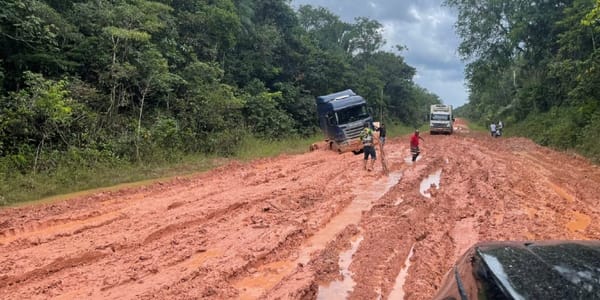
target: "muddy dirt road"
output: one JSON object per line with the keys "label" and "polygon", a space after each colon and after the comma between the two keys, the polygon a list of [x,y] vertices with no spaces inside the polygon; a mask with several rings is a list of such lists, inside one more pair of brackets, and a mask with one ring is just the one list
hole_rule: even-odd
{"label": "muddy dirt road", "polygon": [[375,173],[362,170],[362,156],[319,150],[301,155],[261,160],[246,164],[236,163],[199,175],[117,192],[98,194],[56,203],[0,210],[0,299],[197,299],[344,299],[431,299],[444,274],[459,255],[474,242],[488,240],[571,239],[600,239],[600,170],[583,159],[540,147],[523,138],[492,138],[461,127],[457,134],[450,136],[423,135],[422,157],[414,164],[409,162],[408,136],[389,140],[386,146],[389,176],[382,175],[379,161]]}

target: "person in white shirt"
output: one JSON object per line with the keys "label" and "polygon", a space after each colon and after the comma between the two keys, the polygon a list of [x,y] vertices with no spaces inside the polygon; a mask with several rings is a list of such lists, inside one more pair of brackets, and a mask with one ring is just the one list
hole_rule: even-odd
{"label": "person in white shirt", "polygon": [[496,133],[496,128],[497,128],[495,123],[493,123],[490,125],[491,135],[493,137],[494,137]]}

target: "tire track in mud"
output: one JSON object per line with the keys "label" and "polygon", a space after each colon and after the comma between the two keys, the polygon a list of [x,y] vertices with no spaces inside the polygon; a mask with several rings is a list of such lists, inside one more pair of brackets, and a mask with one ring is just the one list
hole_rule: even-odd
{"label": "tire track in mud", "polygon": [[[245,260],[226,272],[222,272],[218,281],[225,281],[229,276],[233,276],[237,273],[254,266],[259,265],[261,261],[266,260],[270,257],[279,255],[279,249],[284,249],[292,245],[296,244],[296,240],[303,238],[306,230],[301,226],[296,226],[286,233],[280,235],[277,242],[268,243],[271,247],[265,248],[264,246],[256,248],[258,255],[254,254],[249,254],[243,255]],[[309,192],[299,197],[298,201],[294,201],[287,197],[285,193],[277,192],[273,192],[270,194],[274,197],[267,201],[256,200],[251,202],[255,203],[254,210],[258,213],[265,213],[265,211],[272,213],[281,213],[283,208],[284,209],[292,203],[297,205],[293,208],[300,209],[306,208],[310,209],[313,203],[320,198],[321,191],[311,196]],[[268,231],[274,221],[268,222],[261,218],[253,218],[254,215],[250,217],[250,227],[259,230],[264,230],[267,235],[263,234],[259,235],[261,239],[267,239],[272,234]],[[174,296],[164,290],[158,292],[165,297]],[[308,201],[310,205],[299,205],[298,202]],[[182,285],[191,284],[195,284],[193,279],[188,282],[182,283]],[[210,288],[208,288],[201,294],[211,294]],[[222,256],[219,260],[229,260],[232,258]],[[245,220],[239,220],[234,223],[243,224]],[[298,189],[307,189],[299,185]],[[275,176],[278,178],[282,178],[286,176]],[[236,226],[228,226],[232,229]],[[242,240],[240,244],[246,244]],[[297,178],[296,175],[291,178]],[[344,182],[341,179],[337,181]],[[268,206],[262,205],[266,203]]]}
{"label": "tire track in mud", "polygon": [[[152,244],[152,242],[156,242],[170,236],[171,234],[185,229],[189,227],[194,227],[203,222],[197,220],[195,221],[190,221],[169,225],[150,234],[141,245],[145,245]],[[213,214],[208,217],[216,218],[226,213],[232,213],[232,208],[239,209],[243,207],[248,209],[248,205],[241,205],[238,203],[234,203],[233,205]],[[108,291],[114,288],[122,288],[123,284],[127,284],[127,279],[119,281],[113,282],[112,287],[111,284],[104,284],[105,288],[102,292]],[[305,206],[308,210],[311,206],[311,198],[316,197],[308,195],[308,197],[304,196],[299,197],[298,203],[300,203],[299,207]],[[167,210],[173,210],[182,208],[184,206],[189,204],[189,200],[188,202],[173,202],[167,206]],[[130,252],[135,250],[131,248],[139,248],[138,244],[131,246],[121,246],[118,250],[126,250]],[[266,207],[264,205],[260,205],[261,201],[256,201],[256,207],[261,206],[256,210],[260,211]],[[306,164],[306,168],[314,167],[319,165],[318,161],[317,163],[310,163]],[[346,180],[342,178],[335,178],[336,182],[343,182]],[[200,253],[210,253],[210,250],[200,249]],[[193,261],[198,261],[196,256],[187,256]],[[152,281],[146,275],[145,280]],[[294,235],[287,235],[284,239],[285,240],[289,238],[286,238]],[[230,224],[228,226],[232,228],[236,228]],[[275,252],[275,248],[270,250],[271,252]],[[171,264],[177,268],[178,264]],[[177,277],[175,277],[174,281],[178,281]],[[314,170],[309,172],[314,174]],[[276,176],[282,178],[286,176]],[[291,238],[292,241],[297,238]],[[109,264],[109,261],[103,264]],[[156,272],[156,269],[152,269],[157,273],[161,272]],[[105,245],[104,247],[112,248]],[[174,208],[173,203],[176,203]],[[183,205],[178,203],[185,203]],[[293,178],[299,177],[298,175]],[[270,179],[265,181],[271,181]],[[282,204],[285,201],[281,201]],[[185,259],[181,260],[185,262]],[[75,293],[71,295],[77,294]]]}
{"label": "tire track in mud", "polygon": [[250,203],[247,202],[237,202],[239,203],[234,203],[224,208],[219,209],[212,211],[205,216],[200,218],[186,221],[178,223],[168,225],[157,230],[151,233],[144,238],[141,244],[146,245],[162,238],[175,232],[178,232],[194,226],[198,226],[210,220],[228,213],[234,212],[245,207]]}
{"label": "tire track in mud", "polygon": [[116,221],[127,218],[126,214],[118,213],[105,213],[103,214],[97,214],[76,218],[50,220],[45,222],[35,223],[28,226],[9,230],[8,232],[0,233],[0,246],[6,245],[7,249],[12,251],[24,248],[22,247],[34,246],[61,238],[82,233],[82,232],[108,225]]}
{"label": "tire track in mud", "polygon": [[[251,274],[240,279],[236,280],[235,286],[240,292],[239,299],[253,299],[261,297],[272,298],[271,293],[278,293],[279,291],[273,289],[277,283],[294,274],[294,266],[311,265],[311,255],[320,251],[325,248],[327,243],[335,238],[336,234],[343,231],[348,227],[358,223],[363,210],[368,209],[373,201],[385,194],[391,185],[398,181],[400,175],[391,173],[389,177],[383,177],[370,184],[359,184],[355,182],[351,185],[357,187],[352,197],[352,201],[338,213],[330,217],[328,221],[324,222],[320,230],[308,236],[299,248],[293,251],[292,257],[269,264],[265,264],[258,267],[257,274]],[[279,267],[274,270],[272,267],[273,264]]]}
{"label": "tire track in mud", "polygon": [[[480,148],[489,164],[485,162],[481,165],[489,165],[489,171],[482,171],[469,190],[474,201],[471,205],[477,205],[483,201],[484,206],[477,207],[480,212],[466,218],[466,222],[471,223],[469,227],[478,229],[479,240],[520,240],[536,238],[543,239],[550,239],[589,238],[591,237],[570,234],[564,227],[560,216],[567,214],[565,207],[573,205],[554,194],[546,185],[535,184],[535,182],[544,182],[548,176],[554,176],[555,172],[547,172],[548,169],[536,169],[529,168],[527,163],[519,164],[510,163],[516,160],[509,152],[491,150],[499,145],[495,143],[490,146],[484,144],[485,148]],[[524,207],[538,207],[542,210],[549,205],[555,207],[552,214],[532,218],[524,212]],[[453,225],[455,233],[464,233],[464,220]],[[418,299],[428,298],[432,294],[411,294]],[[468,178],[477,172],[460,174],[459,178]],[[428,283],[435,288],[429,288],[430,292],[436,289],[435,281]],[[490,219],[498,209],[503,212]],[[456,257],[456,253],[462,253],[462,251],[457,251],[449,256]],[[468,159],[482,159],[479,155]],[[452,238],[459,234],[450,234]],[[519,140],[511,142],[521,143]],[[518,173],[518,178],[513,175]],[[453,238],[453,244],[457,244]],[[446,266],[445,271],[450,266]]]}
{"label": "tire track in mud", "polygon": [[[436,170],[440,168],[439,161],[433,166],[426,167],[426,163],[430,160],[430,156],[424,156],[422,160],[414,166],[410,166],[406,169],[402,180],[390,193],[386,198],[381,199],[380,203],[364,217],[361,225],[366,233],[365,241],[357,251],[357,256],[350,267],[353,271],[358,282],[348,299],[372,299],[388,296],[395,287],[397,277],[413,247],[416,255],[428,250],[421,246],[425,240],[439,232],[443,236],[444,231],[434,227],[428,223],[440,223],[430,219],[436,203],[441,195],[437,190],[431,193],[430,199],[422,195],[419,190],[420,182]],[[425,265],[428,270],[432,271],[431,265]],[[375,265],[375,272],[371,271]],[[427,155],[432,154],[431,149]]]}
{"label": "tire track in mud", "polygon": [[[340,267],[357,285],[345,287],[349,299],[386,299],[391,295],[403,295],[408,299],[431,299],[445,273],[460,254],[475,241],[488,240],[600,238],[597,207],[600,172],[584,160],[536,146],[528,140],[516,138],[493,139],[476,133],[426,137],[421,158],[416,164],[407,163],[408,138],[392,139],[385,145],[390,172],[402,172],[402,179],[372,201],[354,222],[332,229],[316,248],[310,245],[311,241],[351,207],[356,194],[353,189],[386,179],[362,170],[362,157],[320,150],[302,155],[264,159],[245,164],[233,163],[198,176],[137,189],[81,198],[54,204],[0,211],[0,294],[12,299],[29,298],[124,298],[161,299],[184,298],[233,299],[244,296],[243,285],[236,284],[246,279],[270,280],[254,298],[315,299],[324,296],[322,287],[334,282],[343,282]],[[420,193],[421,182],[440,169],[440,188],[429,187],[430,199]],[[350,249],[358,237],[349,267],[340,265],[339,256]],[[118,218],[107,223],[107,215]]]}
{"label": "tire track in mud", "polygon": [[[229,276],[223,279],[229,282],[239,280],[256,272],[262,268],[265,269],[282,267],[286,267],[285,259],[294,253],[299,246],[301,241],[306,239],[313,232],[342,210],[350,199],[346,194],[348,193],[340,191],[339,183],[347,184],[352,177],[342,172],[330,172],[328,176],[317,181],[324,183],[331,181],[337,184],[332,185],[322,186],[321,191],[317,191],[317,198],[313,195],[309,205],[298,205],[297,201],[290,201],[289,196],[285,193],[266,202],[275,203],[277,207],[281,207],[281,209],[269,210],[271,212],[281,214],[287,209],[291,208],[295,211],[300,210],[295,213],[296,217],[290,219],[297,219],[296,226],[299,230],[294,235],[288,236],[282,241],[267,244],[278,246],[265,251],[259,251],[259,255],[251,255],[245,258],[248,261],[238,266],[236,272],[229,272]],[[237,297],[238,293],[234,286],[229,286],[229,294],[225,295],[221,294],[216,298],[229,297]],[[310,197],[311,191],[298,196],[299,200],[305,200]],[[175,295],[162,290],[161,297],[173,297]],[[309,225],[306,221],[312,219],[319,220]],[[298,190],[302,191],[307,189],[299,186]],[[342,165],[338,171],[347,167]],[[290,208],[289,203],[296,204]],[[289,193],[295,194],[294,190]],[[315,189],[312,186],[309,190]],[[284,215],[284,219],[289,219]],[[246,244],[242,240],[241,244]]]}
{"label": "tire track in mud", "polygon": [[[367,234],[357,253],[351,267],[358,283],[348,299],[372,299],[381,296],[385,299],[395,287],[395,279],[404,263],[413,242],[415,246],[411,266],[405,286],[409,287],[405,295],[407,299],[429,299],[437,289],[439,282],[451,263],[473,243],[482,240],[502,239],[507,240],[534,238],[530,231],[535,232],[537,238],[597,238],[599,234],[583,235],[569,233],[555,216],[551,216],[544,221],[537,219],[531,220],[529,224],[523,224],[519,218],[523,217],[522,207],[531,197],[532,188],[543,199],[554,193],[545,186],[525,185],[525,190],[514,190],[520,181],[534,182],[545,176],[536,171],[525,178],[515,178],[510,174],[523,174],[523,168],[517,169],[510,166],[514,159],[511,154],[498,153],[487,145],[469,145],[470,141],[458,144],[455,138],[440,137],[439,142],[450,141],[460,145],[461,149],[454,149],[449,145],[442,144],[434,145],[427,151],[428,155],[414,168],[409,168],[398,186],[394,188],[388,199],[382,199],[381,206],[375,205],[360,225]],[[431,204],[423,197],[417,195],[418,182],[436,169],[442,169],[444,173],[440,190],[435,192]],[[589,223],[590,218],[576,214],[579,218],[569,223],[572,227],[577,223]],[[434,148],[462,154],[451,158]],[[548,220],[554,222],[550,229],[546,228]],[[404,220],[406,212],[410,212],[408,220]],[[419,174],[411,180],[413,171]],[[419,164],[427,166],[419,170]],[[562,234],[552,234],[553,230]]]}
{"label": "tire track in mud", "polygon": [[[96,261],[105,257],[108,261],[104,264],[117,263],[121,260],[122,251],[133,252],[139,252],[140,260],[145,260],[142,254],[149,249],[144,249],[143,245],[159,238],[158,234],[155,232],[144,241],[147,243],[136,243],[124,244],[112,243],[105,245],[97,246],[95,250],[100,250],[109,249],[109,254],[103,253],[105,255],[97,256],[95,260]],[[56,259],[53,263],[27,272],[21,276],[17,276],[18,281],[30,280],[29,276],[34,276],[38,274],[43,273],[48,269],[52,270],[52,273],[65,270],[69,268],[79,267],[79,265],[69,263],[60,268],[55,268],[56,262],[69,261],[78,261],[79,254],[73,253],[73,257],[66,256],[62,256]],[[221,214],[226,212],[230,212],[233,207],[228,207],[228,210],[224,211],[218,211],[208,215],[208,219],[209,217]],[[97,226],[84,226],[83,228],[93,227],[96,228],[101,226],[104,224],[100,224]],[[55,238],[64,238],[70,235],[59,235]],[[157,232],[161,233],[163,236],[166,231],[162,230]],[[192,222],[196,224],[206,220],[206,218],[200,220],[200,222]],[[244,203],[241,205],[237,205],[236,209],[242,207]],[[112,255],[113,253],[119,251],[119,254]],[[82,229],[75,230],[76,233]],[[181,227],[176,228],[181,230]]]}
{"label": "tire track in mud", "polygon": [[26,283],[27,281],[41,278],[63,270],[67,268],[72,268],[80,266],[84,264],[89,264],[99,260],[108,255],[107,253],[96,251],[92,251],[81,254],[77,256],[66,258],[59,258],[42,268],[35,269],[24,274],[9,276],[4,275],[0,277],[0,289],[9,286]]}
{"label": "tire track in mud", "polygon": [[[82,237],[74,237],[77,235],[96,229],[107,232],[102,228],[111,224],[113,228],[118,228],[123,226],[126,228],[130,226],[131,222],[127,224],[112,224],[121,221],[128,221],[126,215],[122,212],[118,212],[103,214],[96,213],[90,218],[77,218],[77,221],[67,221],[70,219],[63,219],[57,222],[53,220],[44,224],[50,227],[42,227],[42,231],[27,232],[27,236],[17,235],[12,237],[16,242],[18,247],[11,247],[14,245],[9,245],[8,249],[13,252],[20,250],[23,252],[19,261],[20,265],[26,264],[30,257],[37,257],[37,261],[32,261],[27,264],[37,266],[48,261],[64,259],[69,259],[70,254],[76,257],[81,251],[91,251],[109,248],[114,252],[116,250],[139,251],[144,244],[143,242],[133,240],[121,242],[103,242],[99,239],[100,245],[88,245],[77,246],[68,251],[60,252],[53,251],[47,252],[47,257],[39,257],[45,251],[37,251],[37,249],[49,246],[56,248],[64,248],[60,244],[72,244],[76,245],[81,243]],[[214,216],[230,212],[238,206],[239,203],[219,211],[215,211],[208,215],[209,219]],[[16,267],[10,272],[25,272],[30,273],[35,271]],[[149,234],[149,238],[158,238],[159,232],[154,232],[154,235]],[[31,237],[36,235],[41,236],[45,235],[48,236],[41,239],[38,237],[30,241]],[[200,221],[190,222],[190,224],[196,223],[200,223],[207,218],[201,218]],[[183,225],[175,229],[180,229],[189,223]],[[110,237],[106,237],[102,240],[110,239]],[[146,239],[146,244],[150,241]],[[55,242],[52,246],[50,242]],[[108,230],[109,233],[114,230]],[[45,266],[39,269],[43,269],[47,266]],[[5,274],[9,272],[4,271]]]}

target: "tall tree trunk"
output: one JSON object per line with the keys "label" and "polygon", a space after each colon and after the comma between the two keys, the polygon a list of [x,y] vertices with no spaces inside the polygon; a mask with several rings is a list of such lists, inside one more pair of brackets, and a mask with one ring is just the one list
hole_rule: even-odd
{"label": "tall tree trunk", "polygon": [[36,152],[36,155],[34,160],[33,173],[36,174],[37,172],[38,163],[39,157],[43,149],[44,143],[46,138],[46,134],[44,133],[42,137],[42,139],[38,145]]}
{"label": "tall tree trunk", "polygon": [[111,87],[110,102],[108,110],[108,116],[111,117],[114,108],[116,103],[116,95],[117,83],[115,77],[115,70],[117,59],[118,38],[113,37],[112,35],[111,40],[113,45],[112,54],[112,60],[110,72]]}
{"label": "tall tree trunk", "polygon": [[136,135],[136,144],[135,142],[136,148],[136,155],[138,162],[141,162],[140,151],[140,146],[141,122],[142,118],[145,99],[146,96],[149,90],[149,85],[147,85],[143,90],[141,94],[141,99],[139,113],[138,119],[138,123]]}

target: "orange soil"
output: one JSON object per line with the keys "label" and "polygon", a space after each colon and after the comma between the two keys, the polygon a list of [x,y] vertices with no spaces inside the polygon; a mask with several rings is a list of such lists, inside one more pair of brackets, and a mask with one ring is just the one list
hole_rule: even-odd
{"label": "orange soil", "polygon": [[[100,193],[59,202],[0,210],[0,299],[132,299],[182,299],[197,298],[220,299],[310,299],[333,298],[326,288],[334,282],[352,281],[345,292],[348,299],[373,299],[401,294],[407,299],[430,299],[453,262],[474,242],[488,240],[599,239],[600,169],[582,158],[541,147],[524,138],[493,138],[481,133],[471,133],[460,119],[453,136],[423,134],[422,157],[414,164],[409,162],[408,136],[391,139],[386,144],[388,175],[383,175],[378,162],[374,173],[362,170],[362,157],[320,149],[306,154],[259,160],[246,164],[236,163],[193,177],[113,192]],[[432,185],[426,197],[420,192],[421,181],[441,170],[439,189]],[[340,273],[340,256],[353,246],[349,270]],[[396,281],[412,250],[404,283],[399,286]]]}

